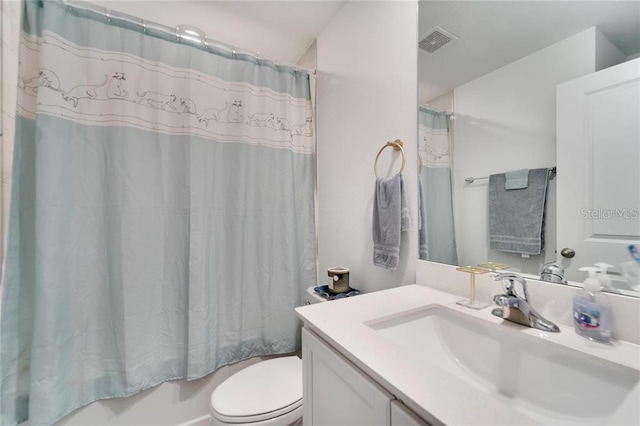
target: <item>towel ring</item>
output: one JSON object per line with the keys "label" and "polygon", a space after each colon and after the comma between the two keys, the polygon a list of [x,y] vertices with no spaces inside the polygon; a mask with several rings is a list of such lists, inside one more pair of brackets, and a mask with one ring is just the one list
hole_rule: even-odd
{"label": "towel ring", "polygon": [[374,166],[374,173],[376,177],[380,177],[378,175],[377,168],[378,160],[383,150],[388,147],[392,147],[396,151],[401,151],[402,157],[402,164],[399,172],[401,175],[405,167],[406,159],[402,141],[397,138],[394,142],[389,141],[379,150],[375,159]]}

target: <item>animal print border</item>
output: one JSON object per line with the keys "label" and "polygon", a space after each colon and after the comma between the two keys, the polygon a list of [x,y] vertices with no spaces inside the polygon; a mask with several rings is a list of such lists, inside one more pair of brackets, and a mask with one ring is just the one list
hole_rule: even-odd
{"label": "animal print border", "polygon": [[449,134],[447,129],[433,129],[421,124],[419,127],[419,142],[418,147],[422,165],[433,168],[445,168],[450,167],[451,161],[451,147],[449,141]]}
{"label": "animal print border", "polygon": [[[192,69],[178,68],[126,53],[105,51],[75,44],[52,32],[43,31],[41,38],[25,33],[21,34],[21,60],[20,67],[18,113],[29,118],[35,118],[36,114],[47,114],[90,125],[124,126],[175,135],[192,135],[220,142],[249,144],[291,150],[297,153],[310,154],[315,152],[311,101],[246,82],[230,82]],[[212,55],[205,52],[193,51],[193,54]],[[42,58],[46,58],[44,67],[40,65]]]}

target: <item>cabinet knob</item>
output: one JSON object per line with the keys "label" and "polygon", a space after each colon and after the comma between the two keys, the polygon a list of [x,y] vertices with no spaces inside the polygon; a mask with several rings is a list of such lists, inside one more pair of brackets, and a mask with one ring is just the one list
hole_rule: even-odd
{"label": "cabinet knob", "polygon": [[574,252],[576,251],[571,248],[570,248],[566,247],[568,248],[563,248],[561,251],[561,255],[566,258],[570,258],[569,259],[574,257],[576,253]]}

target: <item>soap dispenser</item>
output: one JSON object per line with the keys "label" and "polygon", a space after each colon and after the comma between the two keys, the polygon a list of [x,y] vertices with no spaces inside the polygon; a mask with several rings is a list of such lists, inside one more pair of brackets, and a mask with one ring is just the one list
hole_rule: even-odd
{"label": "soap dispenser", "polygon": [[599,273],[597,274],[597,278],[602,288],[612,288],[612,281],[611,277],[607,273],[607,269],[613,267],[613,265],[604,262],[600,262],[593,265],[599,269]]}
{"label": "soap dispenser", "polygon": [[580,335],[591,340],[606,343],[610,343],[612,336],[612,309],[606,297],[601,291],[601,284],[596,275],[599,269],[596,267],[584,267],[579,270],[588,272],[589,276],[584,282],[584,288],[574,297],[573,310],[574,324],[576,332]]}

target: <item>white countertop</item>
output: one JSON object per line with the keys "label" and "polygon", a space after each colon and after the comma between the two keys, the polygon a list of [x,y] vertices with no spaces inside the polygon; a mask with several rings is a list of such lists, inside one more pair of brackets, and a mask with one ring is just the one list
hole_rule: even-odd
{"label": "white countertop", "polygon": [[491,307],[476,311],[456,305],[459,296],[418,285],[410,285],[343,299],[296,308],[297,314],[309,328],[319,335],[350,361],[427,421],[435,424],[512,425],[537,424],[534,420],[527,418],[500,398],[488,392],[481,392],[421,357],[405,352],[377,334],[375,330],[364,323],[431,304],[437,304],[476,317],[480,321],[488,321],[528,335],[543,339],[640,371],[640,347],[626,342],[616,342],[612,346],[595,343],[576,335],[571,326],[560,324],[561,333],[549,333],[511,323],[491,315]]}

